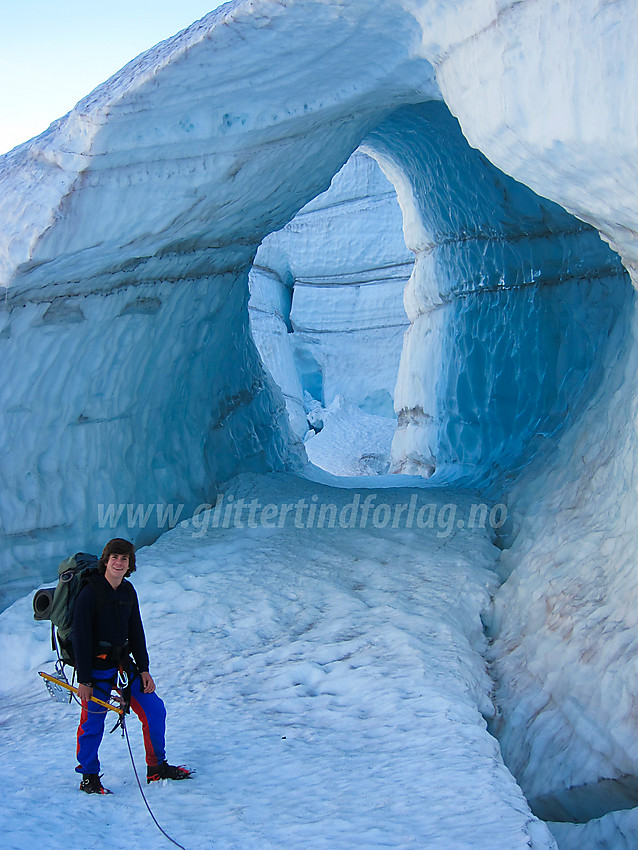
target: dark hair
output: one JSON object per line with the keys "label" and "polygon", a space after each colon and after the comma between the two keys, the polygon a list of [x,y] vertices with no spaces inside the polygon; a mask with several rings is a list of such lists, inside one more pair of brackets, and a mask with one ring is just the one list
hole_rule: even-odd
{"label": "dark hair", "polygon": [[124,554],[129,556],[129,567],[125,575],[126,578],[136,571],[135,553],[135,549],[132,543],[122,538],[116,538],[109,541],[106,545],[98,562],[98,569],[102,575],[104,574],[110,555],[120,555]]}

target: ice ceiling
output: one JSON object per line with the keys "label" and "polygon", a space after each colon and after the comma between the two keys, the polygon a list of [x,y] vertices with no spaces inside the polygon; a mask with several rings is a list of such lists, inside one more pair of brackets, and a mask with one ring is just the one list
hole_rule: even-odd
{"label": "ice ceiling", "polygon": [[[136,59],[38,138],[0,158],[0,284],[5,287],[0,322],[2,452],[1,561],[5,591],[25,586],[90,528],[98,541],[98,505],[210,502],[218,485],[239,471],[266,471],[301,463],[282,394],[262,366],[248,330],[248,275],[259,244],[323,191],[359,145],[378,162],[397,191],[414,265],[405,300],[409,323],[394,399],[400,422],[393,446],[394,468],[491,488],[510,503],[517,537],[502,559],[504,578],[490,625],[502,715],[499,732],[504,754],[530,798],[617,777],[638,775],[638,738],[632,697],[638,692],[635,546],[636,360],[634,293],[638,255],[636,195],[637,109],[633,93],[638,61],[633,39],[638,11],[631,2],[475,0],[446,4],[415,0],[282,1],[239,0]],[[565,736],[558,749],[548,731],[558,716]],[[147,526],[141,544],[158,532]]]}

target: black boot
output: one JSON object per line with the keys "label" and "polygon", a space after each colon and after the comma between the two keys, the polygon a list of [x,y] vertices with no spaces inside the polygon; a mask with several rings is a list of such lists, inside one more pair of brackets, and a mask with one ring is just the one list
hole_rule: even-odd
{"label": "black boot", "polygon": [[147,766],[147,784],[164,779],[178,780],[190,778],[193,772],[184,766],[172,766],[165,761],[156,766]]}
{"label": "black boot", "polygon": [[100,776],[97,774],[83,774],[83,778],[79,787],[80,790],[90,794],[111,794],[111,791],[103,787]]}

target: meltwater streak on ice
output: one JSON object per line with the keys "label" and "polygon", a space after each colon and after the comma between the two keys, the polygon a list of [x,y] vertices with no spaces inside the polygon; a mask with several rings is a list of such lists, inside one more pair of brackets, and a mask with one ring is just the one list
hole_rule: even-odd
{"label": "meltwater streak on ice", "polygon": [[[487,732],[485,720],[492,712],[482,619],[498,581],[494,568],[498,553],[484,529],[455,529],[443,540],[431,528],[277,528],[207,528],[186,521],[140,552],[134,581],[139,591],[154,677],[172,718],[167,752],[178,754],[198,770],[188,788],[151,788],[148,801],[165,828],[190,850],[205,848],[348,850],[414,846],[437,850],[556,850],[546,825],[535,819],[501,759],[498,744]],[[149,850],[159,847],[133,783],[128,755],[118,739],[107,736],[102,748],[102,768],[114,795],[96,806],[75,790],[74,749],[75,712],[48,702],[34,672],[50,657],[47,628],[33,622],[30,599],[22,599],[0,616],[0,637],[3,647],[0,760],[13,768],[0,774],[0,815],[3,819],[3,846],[17,850],[25,839],[59,850],[73,842],[78,823],[90,817],[93,830],[114,836],[125,830],[130,845]],[[239,477],[224,494],[227,500],[279,504],[318,497],[343,509],[361,488],[340,488],[283,475]],[[440,507],[454,500],[465,513],[477,495],[429,488],[426,497]],[[386,477],[377,497],[393,507],[425,488],[391,488]],[[47,803],[32,795],[33,782],[47,769]],[[140,731],[133,724],[129,731],[138,763],[143,760]],[[66,817],[51,831],[51,813],[63,809]]]}

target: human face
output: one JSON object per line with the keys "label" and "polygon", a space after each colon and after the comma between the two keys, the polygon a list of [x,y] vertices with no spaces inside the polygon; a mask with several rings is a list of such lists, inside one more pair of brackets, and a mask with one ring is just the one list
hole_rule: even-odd
{"label": "human face", "polygon": [[129,567],[129,554],[110,554],[105,569],[105,577],[112,587],[117,588],[122,581]]}

